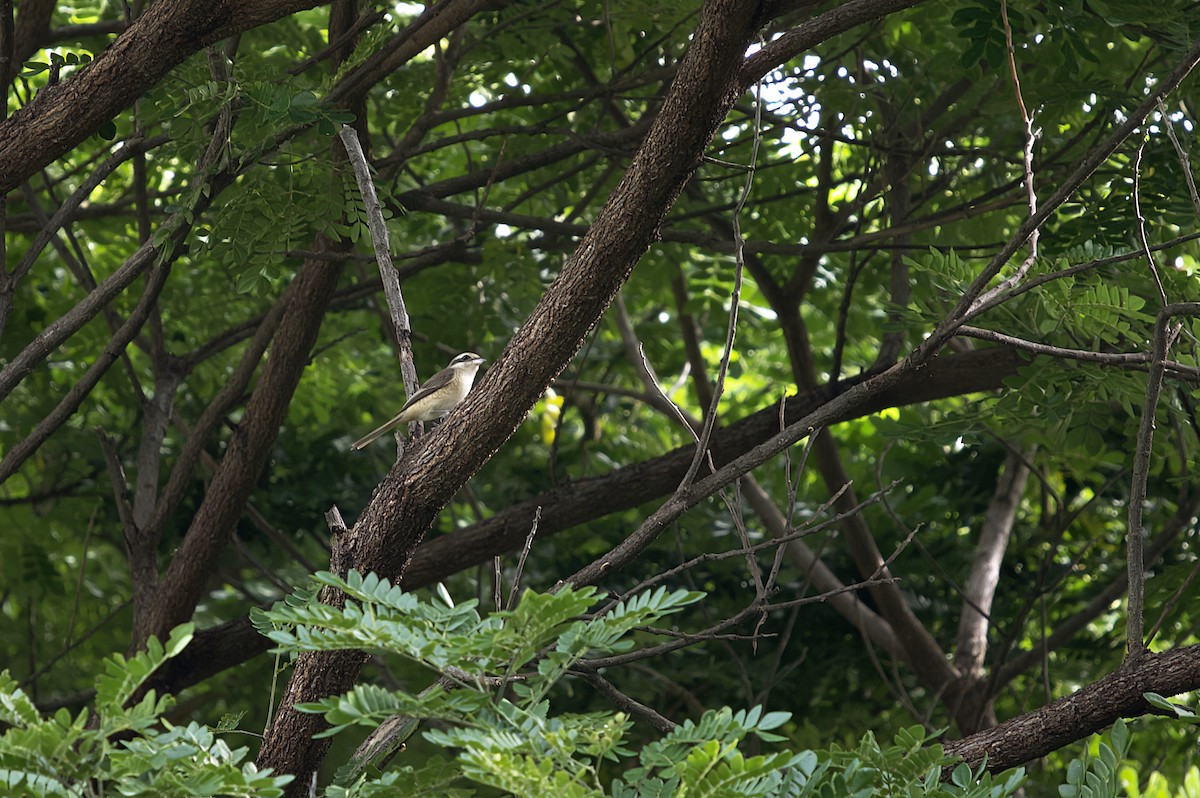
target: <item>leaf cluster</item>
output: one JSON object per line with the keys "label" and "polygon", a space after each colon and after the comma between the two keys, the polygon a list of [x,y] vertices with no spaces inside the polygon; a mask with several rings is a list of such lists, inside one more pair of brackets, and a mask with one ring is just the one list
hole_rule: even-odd
{"label": "leaf cluster", "polygon": [[217,795],[271,798],[280,795],[292,776],[275,776],[247,761],[248,747],[233,748],[197,722],[177,727],[162,716],[175,701],[146,688],[147,681],[162,664],[181,653],[192,639],[193,625],[186,624],[174,629],[165,645],[151,637],[145,650],[131,657],[115,654],[104,661],[104,673],[96,678],[94,714],[85,709],[73,716],[65,707],[49,717],[42,717],[29,697],[6,671],[0,674],[0,720],[10,727],[0,738],[0,786],[10,798],[42,798],[46,796],[90,798],[112,794],[127,796],[196,796]]}
{"label": "leaf cluster", "polygon": [[336,734],[356,724],[372,728],[403,715],[402,735],[412,735],[418,721],[438,721],[422,735],[441,752],[420,765],[404,764],[389,774],[354,764],[343,769],[328,795],[344,798],[390,794],[468,796],[485,787],[511,795],[615,796],[785,796],[900,795],[1000,797],[1013,794],[1025,778],[1020,770],[1000,782],[960,764],[945,783],[940,776],[951,762],[918,726],[904,731],[892,746],[880,747],[869,734],[856,749],[748,754],[743,750],[749,737],[768,744],[783,744],[791,713],[723,708],[707,710],[698,721],[688,720],[635,751],[629,747],[630,718],[625,712],[552,713],[551,688],[588,656],[629,650],[632,632],[702,598],[700,593],[660,589],[617,602],[606,610],[582,617],[604,595],[593,588],[565,588],[552,595],[525,590],[516,608],[480,618],[474,601],[454,606],[445,593],[424,601],[371,574],[350,573],[344,579],[324,571],[314,577],[319,584],[345,592],[343,609],[319,603],[314,590],[298,591],[268,610],[255,613],[255,625],[286,652],[340,649],[355,646],[399,654],[440,674],[441,678],[417,693],[361,684],[346,694],[296,707],[302,711],[322,714],[331,727],[324,735]]}

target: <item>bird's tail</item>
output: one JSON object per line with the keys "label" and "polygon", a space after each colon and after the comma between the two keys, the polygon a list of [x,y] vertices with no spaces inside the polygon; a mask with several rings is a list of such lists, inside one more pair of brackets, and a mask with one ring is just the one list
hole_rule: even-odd
{"label": "bird's tail", "polygon": [[384,434],[394,429],[402,424],[401,417],[398,415],[366,435],[351,445],[351,450],[359,450],[364,448],[369,445]]}

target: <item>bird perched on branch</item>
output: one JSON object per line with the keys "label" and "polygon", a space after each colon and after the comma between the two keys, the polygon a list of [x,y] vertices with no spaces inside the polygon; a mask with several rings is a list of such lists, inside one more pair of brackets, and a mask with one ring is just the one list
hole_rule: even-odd
{"label": "bird perched on branch", "polygon": [[475,353],[467,352],[454,357],[446,368],[434,375],[410,397],[397,415],[353,444],[351,450],[362,449],[384,434],[405,424],[415,421],[430,421],[442,418],[461,402],[470,390],[478,370],[485,360]]}

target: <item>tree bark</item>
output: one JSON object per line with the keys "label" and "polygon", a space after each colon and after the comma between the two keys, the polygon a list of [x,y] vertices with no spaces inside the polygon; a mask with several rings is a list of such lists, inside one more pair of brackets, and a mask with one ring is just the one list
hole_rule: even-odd
{"label": "tree bark", "polygon": [[286,309],[263,372],[201,504],[168,567],[144,622],[134,629],[134,646],[140,646],[151,633],[163,639],[172,627],[189,619],[205,587],[214,561],[224,549],[267,462],[296,387],[307,364],[329,300],[341,273],[341,263],[313,259],[306,261],[297,276],[290,304]]}
{"label": "tree bark", "polygon": [[996,724],[984,678],[984,669],[991,609],[1000,574],[1000,569],[1030,470],[1021,454],[1013,452],[1006,459],[980,530],[969,575],[963,587],[963,601],[955,654],[955,665],[963,677],[976,685],[964,698],[964,707],[956,715],[964,732],[968,733]]}
{"label": "tree bark", "polygon": [[1195,689],[1200,682],[1200,644],[1161,653],[1148,653],[1134,664],[1127,663],[1116,671],[1069,695],[1035,711],[1024,714],[984,731],[944,744],[947,755],[961,758],[974,768],[980,766],[986,755],[988,772],[998,773],[1042,757],[1090,734],[1101,731],[1119,718],[1132,718],[1146,713],[1151,708],[1142,695],[1147,691],[1169,696]]}
{"label": "tree bark", "polygon": [[0,195],[6,194],[50,163],[65,154],[130,105],[136,99],[159,83],[168,71],[205,46],[235,34],[320,4],[317,0],[178,0],[155,3],[90,64],[61,84],[43,87],[31,102],[0,123]]}

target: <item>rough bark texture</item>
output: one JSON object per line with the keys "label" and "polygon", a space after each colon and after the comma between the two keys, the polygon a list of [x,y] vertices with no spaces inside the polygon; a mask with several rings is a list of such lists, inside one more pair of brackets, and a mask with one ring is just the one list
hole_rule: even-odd
{"label": "rough bark texture", "polygon": [[31,102],[0,123],[0,194],[7,193],[48,164],[72,149],[156,84],[174,67],[201,48],[234,34],[320,4],[315,0],[179,0],[155,3],[88,66],[60,84],[43,88]]}
{"label": "rough bark texture", "polygon": [[[670,494],[692,457],[692,446],[550,492],[460,532],[419,545],[436,513],[511,434],[547,384],[564,367],[644,253],[735,97],[771,68],[846,29],[916,4],[921,0],[849,0],[774,40],[750,58],[744,52],[757,27],[782,7],[769,1],[711,0],[705,6],[694,38],[665,104],[639,123],[607,137],[629,142],[649,131],[628,172],[554,284],[467,404],[394,467],[353,530],[338,538],[361,570],[376,570],[414,588],[521,546],[537,507],[543,510],[539,534],[553,534],[605,513],[624,510]],[[0,119],[0,218],[4,193],[68,151],[157,83],[190,54],[227,36],[318,4],[309,0],[160,0],[128,28],[93,64],[43,91],[10,119]],[[264,373],[190,528],[161,585],[155,585],[156,545],[140,550],[141,566],[135,565],[135,642],[189,619],[267,461],[338,278],[338,265],[319,258],[305,263]],[[948,747],[975,763],[986,753],[994,770],[1028,761],[1125,715],[1144,712],[1143,690],[1171,693],[1192,687],[1200,680],[1200,651],[1195,648],[1147,657],[1066,699]],[[787,403],[787,424],[825,407],[822,426],[879,409],[997,387],[1023,360],[1012,350],[989,350],[938,359],[934,354],[954,331],[948,326],[922,346],[918,357],[868,387],[861,377],[808,393]],[[310,739],[321,721],[291,711],[291,704],[348,689],[357,678],[364,656],[354,652],[302,656],[259,762],[298,775],[292,794],[304,793],[327,745]],[[987,628],[980,623],[959,653],[961,678],[891,584],[875,589],[876,603],[897,640],[919,677],[947,701],[979,687]],[[385,76],[483,10],[503,5],[503,0],[441,0],[345,77],[327,97],[354,105]],[[478,221],[508,221],[498,211],[453,205],[440,197],[487,185],[588,146],[581,138],[403,195],[406,205]],[[160,675],[159,685],[176,690],[266,649],[266,642],[241,620],[207,632]],[[115,274],[0,372],[0,397],[151,265],[146,252],[134,256]],[[0,34],[0,78],[47,34],[53,2],[30,0],[19,5],[15,35]],[[772,406],[719,432],[712,446],[718,466],[744,455],[778,431],[777,410]],[[872,574],[883,560],[868,528],[856,520],[847,533],[861,571]],[[846,480],[836,450],[826,445],[816,452],[832,489]],[[1093,167],[1111,154],[1131,128],[1088,156]],[[1082,168],[1056,194],[1062,202],[1091,170]],[[350,26],[355,1],[340,0],[341,20],[329,29]],[[542,228],[570,236],[582,232],[579,225],[555,222]],[[821,245],[860,246],[826,230]],[[1174,86],[1199,55],[1196,50],[1165,86]],[[970,593],[985,612],[991,587]],[[803,288],[785,296],[785,304],[799,305]],[[137,473],[153,488],[155,472]],[[0,12],[11,15],[12,3],[0,1]],[[766,243],[784,253],[795,245]],[[796,313],[796,335],[805,334]]]}
{"label": "rough bark texture", "polygon": [[946,754],[961,758],[975,768],[987,757],[987,770],[997,773],[1044,756],[1090,734],[1101,731],[1119,718],[1130,718],[1145,714],[1150,708],[1142,694],[1150,691],[1169,696],[1193,689],[1200,680],[1200,646],[1194,645],[1163,653],[1152,653],[1081,689],[1042,708],[1019,716],[992,728],[946,744]]}
{"label": "rough bark texture", "polygon": [[7,72],[0,72],[0,77],[3,81],[3,86],[7,88],[11,79],[20,70],[20,65],[36,51],[39,42],[49,27],[50,20],[56,4],[55,0],[22,0],[18,5],[15,17],[14,43],[11,69]]}
{"label": "rough bark texture", "polygon": [[269,456],[297,385],[308,361],[330,298],[341,273],[341,263],[309,259],[295,279],[297,283],[274,340],[266,366],[201,504],[163,577],[146,622],[133,633],[138,646],[152,633],[164,640],[171,627],[189,620],[205,587],[215,559],[225,547]]}

